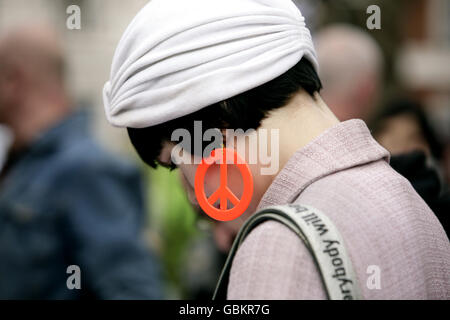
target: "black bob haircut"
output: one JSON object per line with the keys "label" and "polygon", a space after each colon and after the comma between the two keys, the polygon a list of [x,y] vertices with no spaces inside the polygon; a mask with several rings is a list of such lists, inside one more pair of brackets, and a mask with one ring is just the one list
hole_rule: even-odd
{"label": "black bob haircut", "polygon": [[127,128],[129,137],[139,156],[145,163],[154,168],[158,165],[157,158],[161,151],[164,142],[170,142],[172,133],[176,129],[180,128],[187,129],[194,137],[194,121],[202,121],[202,130],[214,128],[223,129],[257,129],[270,111],[284,106],[294,94],[303,89],[313,97],[315,92],[319,92],[322,87],[321,81],[311,63],[303,57],[296,65],[280,76],[260,86],[225,100],[206,107],[196,112],[155,126],[143,128]]}

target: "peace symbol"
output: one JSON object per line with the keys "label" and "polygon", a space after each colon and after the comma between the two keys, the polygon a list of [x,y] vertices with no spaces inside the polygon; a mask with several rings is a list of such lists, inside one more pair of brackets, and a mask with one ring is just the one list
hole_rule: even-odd
{"label": "peace symbol", "polygon": [[[230,221],[240,216],[247,208],[251,200],[253,192],[253,180],[250,169],[247,163],[239,156],[235,150],[224,148],[213,150],[209,158],[203,159],[196,172],[194,185],[196,197],[200,206],[206,214],[215,219],[221,221]],[[241,199],[235,196],[231,190],[227,187],[227,165],[230,164],[237,166],[242,176],[244,185],[243,192]],[[209,167],[218,161],[220,164],[220,186],[213,194],[207,197],[205,193],[204,184],[205,175]],[[227,205],[228,199],[235,206],[231,209],[227,209]],[[220,199],[220,209],[216,208],[213,204]],[[233,159],[231,162],[229,159]]]}

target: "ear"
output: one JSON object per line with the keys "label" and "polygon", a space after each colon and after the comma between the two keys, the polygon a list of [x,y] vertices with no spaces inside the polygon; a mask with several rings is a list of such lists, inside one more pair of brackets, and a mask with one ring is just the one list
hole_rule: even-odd
{"label": "ear", "polygon": [[20,75],[18,71],[14,70],[9,70],[5,72],[0,76],[0,95],[2,96],[2,100],[9,104],[16,104],[16,99],[20,96],[21,86]]}
{"label": "ear", "polygon": [[355,93],[357,101],[358,101],[364,104],[370,103],[370,101],[373,101],[374,95],[376,91],[376,82],[372,76],[368,76],[363,79],[363,80],[359,82],[358,89]]}
{"label": "ear", "polygon": [[15,97],[23,96],[23,93],[26,88],[25,87],[27,80],[27,76],[26,71],[22,68],[17,67],[19,68],[13,68],[7,75],[6,80],[10,87],[11,92]]}

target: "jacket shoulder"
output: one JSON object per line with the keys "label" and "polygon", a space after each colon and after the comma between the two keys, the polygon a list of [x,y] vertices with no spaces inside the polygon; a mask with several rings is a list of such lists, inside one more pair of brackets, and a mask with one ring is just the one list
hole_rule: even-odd
{"label": "jacket shoulder", "polygon": [[326,299],[326,294],[318,271],[310,253],[300,238],[286,226],[276,221],[266,221],[256,227],[248,235],[238,250],[232,264],[228,287],[228,299]]}

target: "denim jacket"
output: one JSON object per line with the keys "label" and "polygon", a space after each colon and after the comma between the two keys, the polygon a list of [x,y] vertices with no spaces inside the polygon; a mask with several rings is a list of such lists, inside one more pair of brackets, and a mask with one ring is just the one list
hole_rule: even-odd
{"label": "denim jacket", "polygon": [[[156,299],[161,298],[157,261],[144,244],[141,235],[144,218],[142,187],[139,173],[135,167],[102,150],[89,135],[87,112],[76,112],[56,126],[37,138],[27,151],[11,168],[0,184],[0,299],[76,299],[87,297],[105,299]],[[71,276],[77,276],[81,283],[81,289],[73,288],[73,282]],[[71,265],[78,266],[80,272],[75,274]]]}

